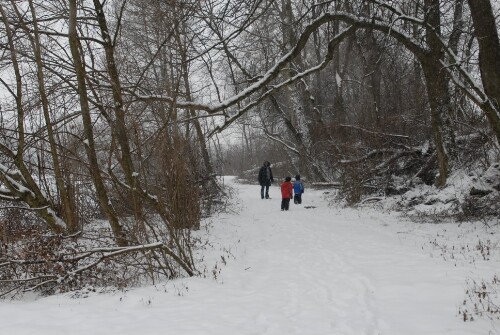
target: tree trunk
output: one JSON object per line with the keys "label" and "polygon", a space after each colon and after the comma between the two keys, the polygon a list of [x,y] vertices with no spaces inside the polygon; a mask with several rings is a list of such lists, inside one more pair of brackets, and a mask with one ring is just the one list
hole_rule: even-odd
{"label": "tree trunk", "polygon": [[444,59],[444,52],[441,40],[441,25],[440,0],[425,0],[424,5],[426,12],[426,41],[430,49],[429,53],[421,62],[426,81],[427,91],[431,113],[431,123],[437,155],[439,172],[439,176],[435,185],[442,188],[445,184],[449,174],[449,156],[454,157],[456,152],[454,142],[454,134],[450,119],[450,115],[451,105],[448,85],[449,80],[442,66],[440,61]]}
{"label": "tree trunk", "polygon": [[438,162],[439,176],[436,182],[436,186],[441,187],[445,185],[449,173],[448,156],[442,131],[443,125],[442,115],[448,112],[450,106],[450,102],[448,90],[448,83],[442,74],[440,76],[440,66],[439,68],[432,58],[429,62],[431,64],[422,63],[423,72],[426,80],[427,94],[431,111],[431,126],[433,134],[437,157]]}
{"label": "tree trunk", "polygon": [[[314,100],[306,82],[306,78],[302,78],[303,85],[297,84],[294,91],[289,86],[283,90],[285,96],[284,100],[289,110],[289,114],[281,108],[275,98],[272,98],[274,107],[279,109],[287,127],[291,132],[299,149],[298,162],[300,172],[308,176],[311,180],[326,181],[326,177],[321,171],[315,163],[311,147],[313,141],[314,127],[318,125],[321,121],[320,115],[314,105]],[[294,29],[295,19],[291,0],[281,0],[281,14],[282,44],[285,51],[289,50],[295,46],[298,40],[296,30]],[[304,68],[304,60],[300,52],[294,60],[295,67],[286,72],[287,80]]]}
{"label": "tree trunk", "polygon": [[[34,32],[33,31],[34,36],[28,35],[34,51],[37,68],[37,72],[38,86],[47,133],[50,148],[50,152],[53,163],[54,175],[57,188],[59,201],[61,205],[61,213],[63,220],[68,224],[68,233],[75,233],[79,230],[77,219],[75,215],[75,210],[72,205],[72,195],[68,193],[64,181],[61,164],[60,164],[56,141],[50,116],[49,103],[46,92],[40,41],[38,24],[35,11],[32,0],[29,0],[29,4],[33,20]],[[17,6],[15,9],[24,26],[25,22],[22,18],[21,14],[17,11]],[[29,27],[25,26],[26,30]]]}
{"label": "tree trunk", "polygon": [[[196,133],[198,142],[202,156],[203,161],[206,173],[210,181],[214,173],[213,167],[210,158],[209,152],[205,141],[205,137],[199,120],[194,117],[196,117],[196,113],[194,109],[190,107],[189,111],[190,115],[193,119],[193,123],[195,128]],[[176,30],[175,38],[180,50],[182,73],[185,88],[185,92],[187,101],[193,101],[191,90],[191,86],[189,80],[189,75],[187,55],[187,47],[182,43],[179,32]]]}
{"label": "tree trunk", "polygon": [[[111,86],[114,105],[114,112],[115,118],[113,126],[116,137],[120,146],[120,154],[119,161],[125,177],[126,185],[121,189],[127,191],[131,190],[131,194],[134,198],[134,203],[136,206],[134,213],[137,220],[142,220],[142,206],[143,200],[157,210],[157,212],[164,221],[175,244],[178,249],[179,257],[190,264],[190,256],[185,252],[190,248],[182,245],[179,237],[183,234],[176,234],[176,229],[172,226],[173,218],[173,214],[155,197],[145,192],[142,188],[138,174],[135,173],[125,118],[124,100],[122,94],[122,89],[114,54],[114,42],[109,30],[103,6],[99,0],[93,0],[94,7],[99,27],[103,40],[107,70]],[[173,109],[174,113],[177,109]]]}
{"label": "tree trunk", "polygon": [[479,64],[484,91],[487,96],[491,101],[495,110],[484,110],[497,138],[498,143],[500,144],[500,53],[500,44],[496,21],[491,4],[490,0],[468,0],[469,5],[473,21],[475,32],[479,47]]}
{"label": "tree trunk", "polygon": [[127,242],[126,235],[119,221],[117,214],[112,206],[109,198],[101,175],[96,153],[93,129],[86,84],[85,79],[85,69],[80,52],[80,45],[78,40],[76,23],[77,11],[77,0],[69,0],[69,12],[68,29],[69,43],[73,60],[77,82],[77,88],[80,99],[80,103],[85,139],[85,148],[90,166],[90,171],[96,191],[98,200],[101,207],[108,219],[116,241],[118,246],[127,246]]}
{"label": "tree trunk", "polygon": [[0,3],[0,12],[5,28],[8,46],[10,49],[10,57],[14,72],[16,87],[16,92],[11,92],[15,98],[16,104],[18,136],[17,148],[17,152],[14,152],[2,145],[1,148],[4,154],[14,160],[14,165],[19,169],[19,174],[7,168],[0,162],[0,179],[6,188],[10,190],[12,194],[12,198],[16,198],[20,201],[24,202],[31,208],[35,209],[37,213],[48,225],[51,230],[56,234],[60,234],[66,231],[67,227],[66,223],[60,218],[56,214],[52,206],[33,178],[31,172],[24,162],[25,140],[25,112],[23,102],[23,88],[22,76],[17,56],[17,50],[14,44],[14,35],[10,27],[10,23],[6,13]]}
{"label": "tree trunk", "polygon": [[126,180],[129,187],[135,187],[134,167],[131,155],[130,145],[127,133],[124,105],[122,94],[122,90],[114,55],[114,49],[112,37],[109,32],[103,7],[100,0],[93,1],[97,19],[102,36],[106,62],[113,97],[115,118],[114,123],[111,125],[120,146],[120,153],[119,160]]}

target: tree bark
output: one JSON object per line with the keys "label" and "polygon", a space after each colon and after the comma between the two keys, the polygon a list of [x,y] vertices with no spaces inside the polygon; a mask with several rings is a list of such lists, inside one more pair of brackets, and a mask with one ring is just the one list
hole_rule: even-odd
{"label": "tree bark", "polygon": [[491,101],[495,110],[484,110],[496,135],[498,143],[500,144],[500,51],[500,43],[496,21],[490,0],[468,0],[469,7],[471,12],[475,33],[479,47],[479,64],[484,91],[487,96]]}
{"label": "tree bark", "polygon": [[431,110],[431,123],[437,155],[439,175],[435,185],[442,188],[445,184],[449,173],[449,155],[454,156],[454,136],[450,118],[451,103],[448,85],[449,81],[448,77],[445,71],[442,67],[441,62],[444,58],[445,54],[441,40],[441,25],[440,0],[424,0],[424,6],[426,14],[425,21],[427,22],[426,29],[426,41],[431,51],[421,61],[421,63],[426,81],[429,103]]}
{"label": "tree bark", "polygon": [[[39,28],[35,11],[33,4],[33,0],[29,0],[29,5],[31,12],[34,26],[33,37],[28,33],[29,38],[34,52],[37,69],[37,74],[38,86],[47,133],[50,149],[50,153],[53,163],[54,175],[57,188],[59,201],[61,205],[62,217],[67,224],[69,233],[73,233],[77,232],[79,228],[71,196],[67,191],[64,181],[64,177],[61,166],[58,153],[56,140],[53,129],[50,114],[48,97],[46,92],[41,51]],[[15,6],[15,9],[24,26],[25,22]]]}
{"label": "tree bark", "polygon": [[[199,120],[195,118],[196,116],[196,111],[192,108],[188,108],[190,115],[193,119],[193,123],[195,128],[198,144],[200,148],[205,169],[209,180],[213,180],[212,178],[214,171],[210,158],[209,152],[205,141],[205,137]],[[187,46],[182,43],[179,31],[177,25],[176,27],[175,38],[178,45],[180,51],[182,74],[184,83],[186,98],[189,101],[193,101],[191,91],[191,87],[189,79],[189,73],[187,51]]]}
{"label": "tree bark", "polygon": [[78,39],[76,23],[77,11],[77,0],[69,0],[69,12],[68,29],[69,41],[77,82],[77,88],[80,99],[80,104],[84,129],[85,139],[85,148],[90,165],[89,169],[92,177],[99,203],[101,207],[108,219],[116,241],[118,246],[125,246],[128,244],[125,232],[120,224],[117,214],[112,206],[109,198],[102,178],[96,153],[94,135],[92,126],[92,122],[85,78],[85,70],[80,51],[80,45]]}
{"label": "tree bark", "polygon": [[100,0],[93,1],[97,19],[102,36],[106,62],[114,103],[114,109],[115,117],[114,124],[111,125],[120,146],[120,152],[119,161],[124,173],[125,179],[130,187],[135,187],[137,177],[134,176],[134,168],[127,131],[121,85],[115,60],[113,41],[109,31],[103,7]]}
{"label": "tree bark", "polygon": [[66,231],[67,227],[66,223],[60,218],[56,214],[48,200],[43,193],[34,179],[30,171],[24,162],[25,144],[25,112],[23,102],[23,82],[15,44],[14,43],[14,35],[11,29],[8,17],[2,5],[0,3],[0,13],[4,24],[7,37],[7,42],[10,49],[10,57],[14,72],[16,87],[16,92],[11,91],[16,103],[18,139],[17,146],[17,152],[12,151],[3,145],[0,146],[0,150],[8,157],[12,158],[19,172],[12,171],[0,162],[0,177],[5,187],[9,189],[11,194],[11,198],[20,201],[25,202],[28,206],[36,211],[54,233],[60,234]]}
{"label": "tree bark", "polygon": [[448,81],[444,79],[442,75],[439,76],[440,66],[436,66],[435,60],[431,57],[430,61],[421,63],[426,80],[427,94],[431,111],[431,126],[433,134],[433,138],[436,149],[437,159],[438,163],[439,175],[436,181],[436,186],[441,187],[445,185],[449,172],[449,161],[442,130],[443,128],[443,122],[442,115],[448,112],[450,105],[448,90]]}
{"label": "tree bark", "polygon": [[172,218],[173,214],[155,197],[149,194],[142,188],[138,174],[135,173],[131,149],[126,124],[124,102],[120,79],[114,53],[114,42],[109,30],[103,6],[99,0],[93,0],[94,7],[100,31],[102,36],[108,75],[111,86],[113,100],[114,104],[113,109],[115,117],[113,129],[120,146],[120,155],[119,160],[125,179],[126,183],[120,182],[113,173],[113,171],[110,172],[123,190],[130,191],[135,201],[136,207],[134,213],[139,221],[142,219],[142,206],[144,202],[152,206],[163,219],[178,250],[180,258],[189,263],[190,258],[186,251],[190,247],[183,247],[179,238],[180,234],[176,234],[176,231],[172,225]]}

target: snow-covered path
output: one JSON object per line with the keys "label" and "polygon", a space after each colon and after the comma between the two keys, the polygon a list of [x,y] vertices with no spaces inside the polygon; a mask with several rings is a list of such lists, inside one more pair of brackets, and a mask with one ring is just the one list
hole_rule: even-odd
{"label": "snow-covered path", "polygon": [[[458,306],[464,298],[464,281],[471,273],[471,266],[457,266],[438,257],[432,258],[423,248],[424,239],[407,223],[401,223],[394,217],[380,214],[337,209],[327,206],[321,191],[306,190],[302,206],[291,203],[289,212],[280,212],[279,188],[272,187],[270,200],[260,200],[258,186],[237,185],[243,209],[237,214],[228,214],[214,219],[209,229],[203,232],[213,241],[206,260],[208,276],[216,279],[191,278],[173,281],[160,285],[111,294],[93,294],[83,299],[72,299],[67,296],[55,296],[34,301],[0,302],[0,334],[204,334],[309,334],[313,335],[330,334],[392,334],[397,335],[426,334],[496,334],[500,327],[492,321],[463,322],[458,315]],[[486,264],[485,273],[493,272]]]}

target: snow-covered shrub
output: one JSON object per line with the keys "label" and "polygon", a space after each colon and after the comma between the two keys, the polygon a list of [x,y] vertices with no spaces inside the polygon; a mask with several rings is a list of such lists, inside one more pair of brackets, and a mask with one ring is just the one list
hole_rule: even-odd
{"label": "snow-covered shrub", "polygon": [[[122,247],[117,247],[114,242],[112,233],[105,223],[101,221],[94,221],[81,236],[65,237],[51,234],[44,228],[25,231],[23,238],[14,243],[5,246],[0,251],[0,297],[12,297],[30,291],[45,295],[76,290],[89,286],[96,287],[114,287],[120,289],[158,280],[168,279],[182,275],[186,270],[179,266],[183,261],[178,262],[172,259],[173,255],[172,250],[176,250],[176,246],[168,241]],[[147,224],[158,228],[144,239],[153,241],[161,236],[168,236],[167,230],[160,225],[158,221]],[[191,248],[185,244],[189,240],[183,239],[184,248]]]}
{"label": "snow-covered shrub", "polygon": [[468,192],[465,196],[462,205],[463,215],[463,219],[480,218],[487,216],[492,216],[499,215],[500,211],[500,162],[492,165],[483,173],[481,175],[472,177]]}

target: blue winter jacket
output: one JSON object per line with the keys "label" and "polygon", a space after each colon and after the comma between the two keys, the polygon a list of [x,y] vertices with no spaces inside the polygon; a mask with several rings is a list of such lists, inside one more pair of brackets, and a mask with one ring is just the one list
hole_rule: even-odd
{"label": "blue winter jacket", "polygon": [[294,193],[296,194],[300,194],[304,193],[304,187],[301,181],[300,180],[296,180],[294,183]]}

